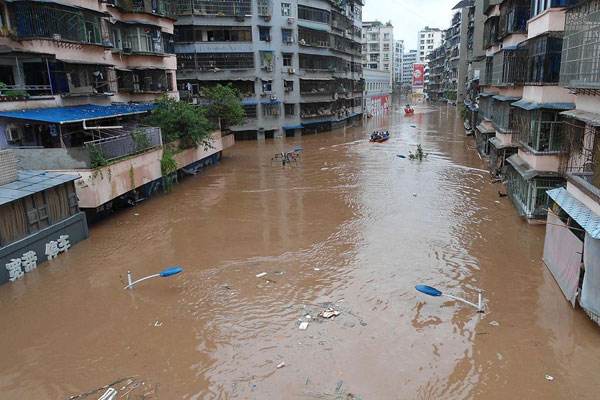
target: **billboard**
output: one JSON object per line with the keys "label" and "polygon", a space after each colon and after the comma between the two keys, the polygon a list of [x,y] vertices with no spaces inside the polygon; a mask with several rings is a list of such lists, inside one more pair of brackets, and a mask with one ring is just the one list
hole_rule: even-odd
{"label": "billboard", "polygon": [[419,64],[415,63],[414,65],[413,63],[413,71],[412,84],[413,88],[422,88],[424,85],[424,64]]}

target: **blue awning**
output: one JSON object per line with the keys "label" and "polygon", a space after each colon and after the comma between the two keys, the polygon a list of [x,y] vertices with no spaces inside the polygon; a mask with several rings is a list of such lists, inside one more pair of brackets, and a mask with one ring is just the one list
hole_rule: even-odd
{"label": "blue awning", "polygon": [[0,118],[17,119],[22,120],[51,123],[60,124],[80,122],[84,121],[145,113],[153,109],[157,106],[152,103],[147,103],[143,104],[113,104],[105,106],[89,104],[77,106],[29,109],[0,112]]}
{"label": "blue awning", "polygon": [[567,110],[576,108],[574,103],[566,103],[554,102],[544,103],[530,102],[523,99],[518,101],[510,104],[513,106],[521,108],[528,111],[539,109]]}
{"label": "blue awning", "polygon": [[547,191],[547,194],[573,219],[594,239],[600,239],[600,217],[591,210],[585,205],[570,194],[566,189],[561,187]]}
{"label": "blue awning", "polygon": [[285,130],[287,130],[299,129],[303,128],[303,126],[302,124],[298,124],[296,125],[285,125],[281,127]]}
{"label": "blue awning", "polygon": [[500,101],[516,101],[520,99],[521,99],[521,97],[515,96],[493,95],[493,99]]}
{"label": "blue awning", "polygon": [[318,124],[332,122],[332,118],[334,117],[330,117],[325,119],[321,119],[310,121],[302,122],[303,127]]}
{"label": "blue awning", "polygon": [[259,102],[255,99],[243,99],[241,102],[242,105],[257,105],[258,103]]}

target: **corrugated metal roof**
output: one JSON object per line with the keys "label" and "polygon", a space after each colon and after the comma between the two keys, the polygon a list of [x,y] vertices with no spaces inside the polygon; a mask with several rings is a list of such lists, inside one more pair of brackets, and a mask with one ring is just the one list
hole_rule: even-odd
{"label": "corrugated metal roof", "polygon": [[581,202],[571,195],[566,189],[561,187],[547,191],[547,194],[573,219],[594,239],[600,239],[600,216],[599,216]]}
{"label": "corrugated metal roof", "polygon": [[567,110],[575,108],[575,103],[564,103],[554,102],[544,103],[530,102],[523,99],[518,101],[510,104],[513,106],[521,108],[530,111],[530,110],[541,109]]}
{"label": "corrugated metal roof", "polygon": [[494,94],[493,98],[499,101],[516,101],[521,99],[521,97],[515,96],[514,96],[495,95]]}
{"label": "corrugated metal roof", "polygon": [[17,180],[4,185],[0,186],[0,205],[6,204],[44,190],[78,179],[80,175],[74,175],[57,173],[44,171],[30,170],[18,171],[18,176]]}
{"label": "corrugated metal roof", "polygon": [[596,127],[600,126],[600,114],[588,112],[577,110],[571,110],[567,111],[564,111],[559,114],[576,119]]}
{"label": "corrugated metal roof", "polygon": [[149,103],[143,104],[113,104],[105,106],[89,104],[76,106],[28,109],[0,112],[0,118],[4,118],[25,120],[60,124],[77,122],[81,122],[85,120],[91,120],[143,113],[154,109],[157,105]]}

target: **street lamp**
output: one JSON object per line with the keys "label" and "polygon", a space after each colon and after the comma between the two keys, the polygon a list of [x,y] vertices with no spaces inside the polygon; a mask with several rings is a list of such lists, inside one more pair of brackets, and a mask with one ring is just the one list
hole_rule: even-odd
{"label": "street lamp", "polygon": [[448,298],[462,302],[476,308],[478,313],[483,313],[484,311],[483,300],[481,290],[478,290],[478,302],[479,303],[475,304],[464,299],[459,297],[448,294],[443,293],[439,290],[430,286],[420,284],[415,286],[415,289],[420,292],[430,296],[437,297],[444,296]]}
{"label": "street lamp", "polygon": [[174,266],[165,269],[159,273],[150,275],[139,279],[135,281],[132,280],[132,276],[131,271],[127,272],[128,285],[123,288],[125,289],[132,289],[134,285],[146,280],[153,278],[160,277],[169,277],[178,274],[184,270],[179,266]]}

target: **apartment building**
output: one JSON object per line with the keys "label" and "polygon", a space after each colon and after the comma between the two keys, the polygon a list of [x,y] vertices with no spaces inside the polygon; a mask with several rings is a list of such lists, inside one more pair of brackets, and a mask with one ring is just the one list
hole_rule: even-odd
{"label": "apartment building", "polygon": [[235,133],[236,138],[249,139],[296,135],[306,131],[322,131],[359,119],[362,113],[362,94],[363,90],[361,52],[362,2],[358,0],[343,1],[315,0],[223,0],[218,2],[207,0],[179,0],[176,5],[177,20],[175,28],[175,45],[177,56],[177,82],[181,98],[200,104],[204,101],[203,89],[218,84],[231,84],[241,92],[247,120],[243,125],[230,127]]}
{"label": "apartment building", "polygon": [[416,63],[417,57],[417,50],[411,50],[407,53],[404,53],[402,60],[402,81],[401,79],[402,90],[410,92],[412,88],[413,65]]}
{"label": "apartment building", "polygon": [[[79,177],[74,184],[80,207],[91,214],[109,209],[117,202],[132,203],[149,196],[161,187],[162,177],[160,162],[163,152],[160,128],[144,126],[140,119],[155,107],[154,101],[164,95],[177,99],[176,72],[177,62],[174,45],[175,0],[136,1],[126,0],[101,1],[93,0],[31,1],[0,1],[0,48],[0,149],[9,147],[18,159],[20,168],[27,170],[52,170]],[[178,166],[183,168],[192,163],[212,164],[232,141],[216,133],[212,149],[188,149],[176,155]]]}
{"label": "apartment building", "polygon": [[[558,83],[560,87],[574,94],[575,109],[558,112],[562,122],[561,131],[541,129],[540,135],[533,132],[534,145],[552,145],[556,139],[562,140],[563,156],[558,168],[566,180],[566,186],[547,191],[550,198],[544,249],[544,261],[558,283],[566,298],[574,305],[578,299],[581,307],[593,321],[600,324],[600,169],[599,165],[600,149],[600,59],[598,55],[600,48],[600,36],[600,0],[581,1],[567,9],[553,7],[543,10],[543,4],[536,2],[533,10],[539,21],[530,20],[529,30],[545,31],[541,28],[552,27],[551,33],[564,27]],[[556,64],[558,43],[545,43],[551,46],[538,46],[534,54],[542,56],[535,74],[542,74],[555,81],[558,69]],[[542,109],[540,124],[555,123],[554,115]],[[542,42],[554,38],[548,33],[541,33]],[[553,96],[560,92],[560,88],[554,88]]]}
{"label": "apartment building", "polygon": [[403,63],[404,47],[404,40],[395,40],[394,43],[394,87],[400,87],[402,82]]}
{"label": "apartment building", "polygon": [[419,31],[417,37],[417,49],[416,62],[425,64],[428,59],[429,54],[436,48],[442,44],[444,32],[440,29],[436,28],[431,28],[427,26]]}
{"label": "apartment building", "polygon": [[387,72],[389,76],[390,84],[393,85],[394,75],[394,51],[393,28],[391,22],[383,23],[377,21],[372,21],[368,22],[363,22],[362,45],[362,55],[363,67],[365,68]]}

